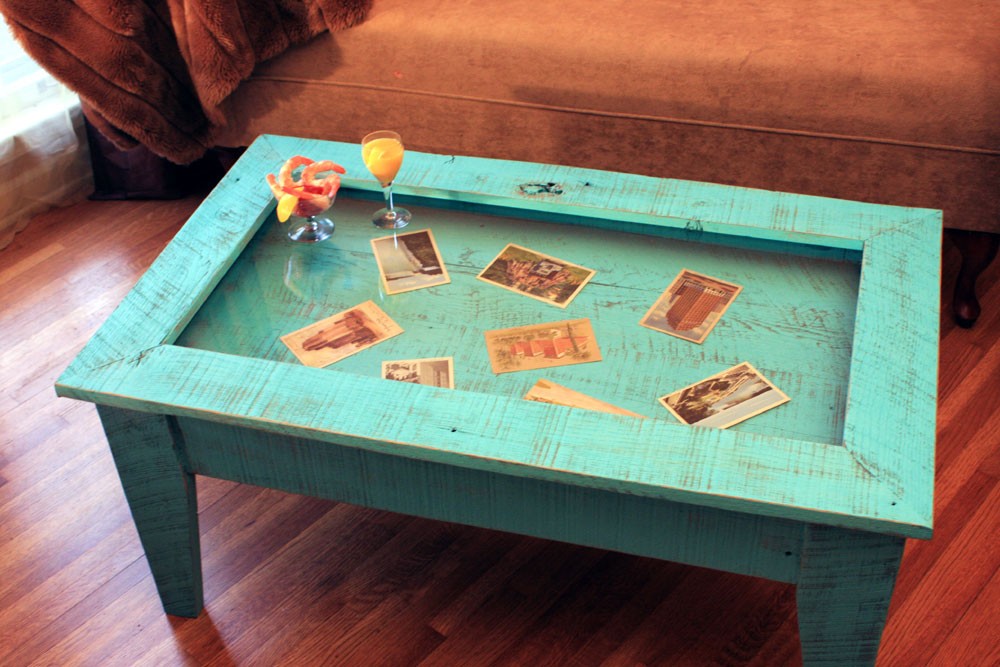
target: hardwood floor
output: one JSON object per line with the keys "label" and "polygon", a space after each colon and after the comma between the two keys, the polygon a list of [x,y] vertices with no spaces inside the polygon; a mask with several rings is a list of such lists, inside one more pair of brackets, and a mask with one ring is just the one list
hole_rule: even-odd
{"label": "hardwood floor", "polygon": [[[172,202],[87,202],[43,215],[0,254],[0,598],[0,665],[656,665],[786,666],[800,663],[793,588],[788,585],[603,551],[419,519],[201,478],[198,488],[207,609],[198,619],[178,619],[163,614],[93,406],[54,397],[53,381],[199,203],[191,198]],[[942,317],[935,534],[933,541],[909,541],[877,664],[890,667],[1000,665],[1000,347],[1000,262],[981,277],[983,316],[975,328],[964,331]],[[957,267],[957,252],[945,245],[946,276]],[[947,313],[953,278],[945,278],[942,312]]]}

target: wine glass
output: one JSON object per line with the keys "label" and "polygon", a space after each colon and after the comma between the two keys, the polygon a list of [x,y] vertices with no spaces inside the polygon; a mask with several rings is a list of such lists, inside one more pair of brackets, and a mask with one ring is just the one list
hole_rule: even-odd
{"label": "wine glass", "polygon": [[402,163],[404,152],[404,148],[400,135],[394,131],[382,130],[370,133],[362,139],[362,158],[367,168],[380,183],[384,192],[386,207],[375,212],[372,221],[375,226],[384,229],[396,229],[404,227],[410,222],[412,215],[407,209],[393,207],[392,184]]}

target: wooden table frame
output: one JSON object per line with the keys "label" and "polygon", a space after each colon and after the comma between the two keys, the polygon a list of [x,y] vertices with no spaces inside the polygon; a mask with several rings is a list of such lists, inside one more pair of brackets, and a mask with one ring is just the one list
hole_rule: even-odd
{"label": "wooden table frame", "polygon": [[[935,438],[941,214],[934,210],[899,208],[563,167],[412,153],[396,194],[518,211],[527,216],[569,215],[580,224],[704,239],[723,238],[753,247],[798,247],[805,251],[859,257],[861,269],[843,447],[771,437],[763,448],[752,433],[686,427],[665,420],[643,420],[461,391],[455,392],[177,346],[174,342],[275,207],[261,177],[290,155],[356,155],[357,147],[268,135],[253,144],[57,381],[57,394],[96,403],[165,611],[194,617],[203,609],[195,474],[206,475],[421,516],[516,532],[795,583],[804,663],[811,665],[873,664],[905,540],[931,536]],[[542,435],[574,443],[573,465],[532,463],[531,442]],[[614,446],[640,438],[661,442],[665,456],[624,470]],[[368,419],[376,405],[416,402],[407,419]],[[344,178],[344,189],[378,191],[372,180]],[[349,174],[366,174],[359,157],[345,161]],[[523,185],[560,184],[560,194]],[[308,401],[294,387],[312,386]]]}

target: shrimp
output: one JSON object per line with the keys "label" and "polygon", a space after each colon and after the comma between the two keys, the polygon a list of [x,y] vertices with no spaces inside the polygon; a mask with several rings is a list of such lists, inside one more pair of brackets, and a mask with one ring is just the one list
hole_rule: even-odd
{"label": "shrimp", "polygon": [[323,196],[332,197],[339,189],[341,184],[341,180],[338,174],[331,174],[317,183],[322,187]]}
{"label": "shrimp", "polygon": [[[301,216],[315,215],[329,208],[341,184],[340,174],[346,173],[345,168],[329,160],[317,161],[301,156],[293,156],[282,165],[277,177],[268,173],[265,178],[274,196],[280,202],[284,197],[293,196],[294,209],[291,213]],[[293,174],[298,167],[303,167],[300,177],[296,179]],[[321,179],[317,179],[317,173],[333,172]],[[279,204],[279,220],[281,210]]]}
{"label": "shrimp", "polygon": [[306,184],[312,184],[315,180],[317,174],[322,172],[331,171],[341,174],[346,173],[346,169],[342,166],[329,160],[324,160],[316,162],[312,162],[306,166],[301,175],[302,182]]}
{"label": "shrimp", "polygon": [[275,198],[280,200],[280,199],[285,193],[275,178],[274,174],[266,174],[266,180]]}
{"label": "shrimp", "polygon": [[307,167],[315,162],[308,158],[301,156],[294,156],[286,161],[281,168],[278,175],[278,182],[283,186],[294,186],[296,182],[292,175],[295,169],[301,166]]}

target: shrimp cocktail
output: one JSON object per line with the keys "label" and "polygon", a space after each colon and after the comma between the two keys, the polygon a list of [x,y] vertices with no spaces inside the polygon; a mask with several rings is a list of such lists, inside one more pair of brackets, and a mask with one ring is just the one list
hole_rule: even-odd
{"label": "shrimp cocktail", "polygon": [[[301,218],[300,222],[292,227],[287,234],[291,240],[302,242],[317,242],[327,239],[333,234],[335,226],[331,218],[320,215],[331,207],[341,183],[339,175],[345,173],[344,167],[329,160],[317,161],[301,156],[294,156],[285,162],[276,177],[270,173],[265,178],[278,202],[276,214],[279,222],[283,223],[293,216]],[[301,167],[298,178],[294,175]]]}
{"label": "shrimp cocktail", "polygon": [[386,206],[375,213],[372,219],[374,226],[385,229],[397,229],[407,226],[412,216],[407,209],[393,207],[392,184],[402,164],[404,153],[404,147],[400,136],[397,132],[383,130],[370,133],[364,137],[361,143],[363,160],[366,166],[383,188]]}

